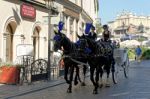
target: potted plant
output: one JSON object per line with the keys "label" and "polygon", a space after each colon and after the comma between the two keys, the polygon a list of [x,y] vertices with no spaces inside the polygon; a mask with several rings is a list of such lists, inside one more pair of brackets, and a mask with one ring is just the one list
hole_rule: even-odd
{"label": "potted plant", "polygon": [[2,63],[0,67],[0,83],[9,84],[18,84],[19,83],[20,71],[20,67],[21,65],[9,63]]}

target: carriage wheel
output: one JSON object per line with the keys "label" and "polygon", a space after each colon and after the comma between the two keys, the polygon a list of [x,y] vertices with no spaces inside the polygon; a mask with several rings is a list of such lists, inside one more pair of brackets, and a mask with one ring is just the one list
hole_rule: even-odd
{"label": "carriage wheel", "polygon": [[125,63],[123,68],[124,70],[124,74],[125,78],[128,78],[129,76],[129,59],[127,55],[127,59]]}
{"label": "carriage wheel", "polygon": [[114,84],[117,84],[118,80],[118,78],[119,70],[117,65],[115,65],[115,71],[112,71],[112,79]]}

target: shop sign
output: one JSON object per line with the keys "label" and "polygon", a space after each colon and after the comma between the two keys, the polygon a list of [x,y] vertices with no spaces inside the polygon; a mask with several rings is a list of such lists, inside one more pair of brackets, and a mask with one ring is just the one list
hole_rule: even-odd
{"label": "shop sign", "polygon": [[21,7],[21,8],[20,12],[22,17],[31,19],[35,19],[36,17],[36,9],[31,5],[26,4],[22,4]]}

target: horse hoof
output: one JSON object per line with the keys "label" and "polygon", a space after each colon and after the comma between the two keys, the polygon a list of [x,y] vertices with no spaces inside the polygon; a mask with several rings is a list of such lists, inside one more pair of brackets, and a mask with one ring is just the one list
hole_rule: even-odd
{"label": "horse hoof", "polygon": [[110,82],[108,78],[107,77],[106,86],[106,87],[110,87]]}
{"label": "horse hoof", "polygon": [[110,87],[110,84],[106,84],[105,88],[106,87]]}
{"label": "horse hoof", "polygon": [[100,84],[99,87],[102,88],[103,86],[103,84]]}
{"label": "horse hoof", "polygon": [[95,90],[94,89],[93,94],[97,94],[99,93]]}
{"label": "horse hoof", "polygon": [[82,81],[81,86],[85,86],[87,85],[83,82]]}
{"label": "horse hoof", "polygon": [[67,84],[70,84],[70,81],[66,81]]}
{"label": "horse hoof", "polygon": [[73,92],[69,89],[68,88],[67,93],[71,93]]}
{"label": "horse hoof", "polygon": [[74,81],[74,85],[77,85],[78,83],[78,81]]}

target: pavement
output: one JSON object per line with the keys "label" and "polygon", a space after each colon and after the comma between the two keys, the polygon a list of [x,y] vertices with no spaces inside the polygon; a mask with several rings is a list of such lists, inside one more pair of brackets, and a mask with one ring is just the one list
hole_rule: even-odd
{"label": "pavement", "polygon": [[[43,90],[53,87],[58,86],[63,84],[67,84],[66,83],[63,76],[58,77],[57,79],[49,81],[37,81],[30,84],[30,85],[26,83],[22,85],[12,85],[0,84],[0,99],[9,99],[13,98],[16,99],[14,98],[20,96],[25,95],[31,93],[37,92]],[[89,72],[87,75],[88,78],[89,74]]]}
{"label": "pavement", "polygon": [[46,89],[47,88],[49,88],[60,85],[65,83],[64,79],[58,79],[60,80],[48,81],[43,81],[35,82],[30,85],[26,84],[22,85],[10,85],[0,84],[0,99],[8,99],[14,97],[23,95],[34,92]]}
{"label": "pavement", "polygon": [[[0,87],[0,99],[71,99],[69,98],[74,99],[98,99],[99,97],[99,95],[95,96],[92,95],[92,91],[93,87],[91,82],[90,81],[88,76],[87,79],[88,87],[82,87],[82,91],[81,88],[81,86],[74,87],[73,89],[73,93],[68,95],[69,94],[65,94],[67,85],[65,84],[65,80],[62,78],[58,80],[50,81],[44,81],[36,82],[30,85],[25,84],[21,86],[19,85],[7,85],[1,84]],[[149,75],[150,71],[150,60],[146,60],[148,61],[143,61],[139,63],[135,61],[131,61],[130,64],[131,67],[129,68],[132,70],[132,74],[129,79],[131,80],[120,79],[120,84],[113,86],[109,89],[110,88],[101,89],[101,99],[150,99],[150,86],[145,86],[150,84],[149,76],[148,78],[147,76]],[[143,83],[146,84],[144,87]],[[147,96],[147,97],[145,96],[146,94]],[[144,75],[139,75],[142,74]]]}

